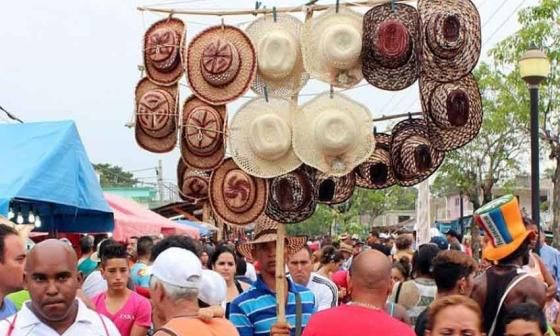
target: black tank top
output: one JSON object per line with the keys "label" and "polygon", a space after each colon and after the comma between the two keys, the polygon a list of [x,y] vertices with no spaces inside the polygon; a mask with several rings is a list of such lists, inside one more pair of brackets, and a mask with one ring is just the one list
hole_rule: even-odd
{"label": "black tank top", "polygon": [[[234,283],[239,294],[243,293],[243,289],[240,282],[236,280],[234,280]],[[230,306],[231,302],[227,302],[226,304],[225,317],[227,319],[229,319],[230,311]]]}
{"label": "black tank top", "polygon": [[499,313],[497,310],[502,297],[510,284],[518,274],[517,272],[517,268],[505,269],[507,271],[498,273],[495,266],[493,266],[486,271],[486,278],[487,286],[486,299],[483,312],[484,320],[484,328],[486,333],[489,333],[496,314],[498,314],[493,336],[503,336],[505,331],[505,327],[503,322],[503,318],[505,313],[505,305],[503,305],[501,310]]}

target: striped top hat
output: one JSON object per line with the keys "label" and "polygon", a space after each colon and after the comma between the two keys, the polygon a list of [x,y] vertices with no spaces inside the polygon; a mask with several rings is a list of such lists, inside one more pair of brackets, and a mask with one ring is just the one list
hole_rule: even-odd
{"label": "striped top hat", "polygon": [[534,232],[526,229],[522,217],[517,198],[512,195],[505,195],[488,203],[482,207],[475,211],[474,218],[477,224],[482,228],[489,239],[489,243],[485,248],[483,252],[483,258],[493,261],[498,261],[510,255],[518,249],[529,236],[534,235]]}

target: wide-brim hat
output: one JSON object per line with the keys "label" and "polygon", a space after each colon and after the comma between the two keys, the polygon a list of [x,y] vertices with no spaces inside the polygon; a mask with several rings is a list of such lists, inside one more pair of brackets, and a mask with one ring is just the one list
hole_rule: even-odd
{"label": "wide-brim hat", "polygon": [[305,69],[312,77],[328,83],[336,87],[349,88],[359,83],[363,79],[361,54],[362,44],[362,14],[341,6],[337,12],[335,8],[328,9],[324,13],[305,22],[301,34],[301,45]]}
{"label": "wide-brim hat", "polygon": [[264,98],[254,98],[242,106],[233,117],[228,129],[228,140],[232,157],[239,167],[251,175],[263,178],[271,178],[286,174],[299,167],[302,163],[295,153],[292,146],[292,119],[298,108],[293,101],[287,99],[270,97],[268,101]]}
{"label": "wide-brim hat", "polygon": [[477,64],[481,51],[481,29],[480,16],[476,7],[470,0],[419,0],[417,6],[422,24],[422,58],[421,71],[434,80],[442,82],[447,82],[459,79],[470,73]]}
{"label": "wide-brim hat", "polygon": [[186,66],[186,72],[191,90],[198,98],[210,104],[217,105],[225,104],[234,100],[246,92],[255,76],[257,63],[255,49],[250,39],[243,31],[236,27],[228,25],[208,27],[193,38],[183,55],[183,62]]}
{"label": "wide-brim hat", "polygon": [[318,96],[300,107],[300,111],[295,116],[293,126],[293,143],[296,154],[304,163],[328,175],[335,176],[343,176],[349,173],[357,166],[365,161],[372,154],[374,147],[373,124],[372,117],[367,107],[341,94],[332,94],[326,93]]}
{"label": "wide-brim hat", "polygon": [[138,145],[146,150],[156,153],[162,153],[171,151],[175,147],[177,142],[178,98],[179,93],[177,85],[171,86],[160,86],[151,82],[148,78],[143,78],[138,84],[135,91],[136,103],[136,110],[135,135]]}
{"label": "wide-brim hat", "polygon": [[342,203],[350,199],[354,191],[356,183],[355,180],[355,173],[353,172],[341,177],[329,176],[318,171],[315,176],[315,184],[317,196],[317,202],[319,203],[332,205]]}
{"label": "wide-brim hat", "polygon": [[183,106],[181,142],[181,155],[189,167],[200,170],[207,171],[212,170],[219,166],[224,160],[226,150],[224,137],[227,121],[226,105],[211,105],[201,100],[195,96],[190,96],[185,102]]}
{"label": "wide-brim hat", "polygon": [[216,216],[226,223],[236,225],[246,225],[255,221],[264,211],[266,207],[268,195],[268,185],[267,180],[252,176],[243,171],[232,159],[227,159],[211,174],[210,181],[209,200],[212,208]]}
{"label": "wide-brim hat", "polygon": [[383,189],[394,185],[396,182],[391,164],[391,134],[375,133],[375,147],[374,151],[369,158],[355,169],[356,181],[356,186],[369,189]]}
{"label": "wide-brim hat", "polygon": [[397,183],[402,186],[411,186],[419,183],[423,181],[433,174],[443,162],[445,156],[444,152],[438,151],[430,141],[427,123],[424,119],[416,119],[410,118],[397,123],[392,130],[391,151],[391,163]]}
{"label": "wide-brim hat", "polygon": [[269,96],[292,96],[298,93],[310,78],[304,68],[300,42],[300,34],[303,23],[294,16],[286,14],[277,14],[275,19],[270,15],[266,15],[252,22],[245,31],[252,41],[257,51],[257,61],[258,65],[255,79],[251,87],[254,92],[260,95],[265,95],[265,87]]}
{"label": "wide-brim hat", "polygon": [[485,234],[489,239],[489,244],[487,244],[483,251],[483,258],[493,261],[498,261],[510,255],[518,249],[525,241],[530,236],[535,236],[535,231],[527,230],[524,224],[520,208],[516,197],[512,195],[505,195],[488,203],[475,211],[474,219],[479,226],[484,230]]}
{"label": "wide-brim hat", "polygon": [[434,81],[423,75],[421,76],[420,87],[424,118],[428,121],[427,123],[430,134],[430,138],[435,148],[441,151],[450,151],[464,146],[476,137],[480,130],[483,120],[482,100],[478,85],[473,75],[470,74],[458,80],[446,83],[441,83]]}
{"label": "wide-brim hat", "polygon": [[145,67],[147,76],[151,81],[159,85],[168,86],[176,84],[179,80],[184,71],[181,61],[181,51],[183,47],[186,32],[184,23],[179,19],[170,17],[156,22],[148,28],[144,36],[144,50],[143,54]]}
{"label": "wide-brim hat", "polygon": [[[238,252],[246,258],[253,258],[252,253],[253,250],[257,244],[272,242],[276,242],[278,238],[277,230],[279,225],[283,225],[264,215],[259,217],[255,224],[253,241],[239,244],[237,247]],[[285,236],[285,249],[288,255],[292,255],[298,252],[305,246],[307,239],[305,236]]]}
{"label": "wide-brim hat", "polygon": [[209,174],[203,171],[190,168],[185,164],[182,158],[180,158],[178,163],[177,172],[177,185],[181,199],[194,203],[198,203],[199,201],[208,199],[209,184],[210,176]]}
{"label": "wide-brim hat", "polygon": [[313,169],[306,166],[302,166],[296,170],[284,175],[274,178],[269,181],[269,194],[267,206],[265,211],[266,215],[272,219],[281,223],[296,223],[301,222],[312,216],[315,210],[317,202],[314,176],[315,172]]}
{"label": "wide-brim hat", "polygon": [[405,89],[410,86],[417,80],[419,73],[420,34],[420,21],[417,9],[409,5],[397,3],[394,9],[388,4],[376,6],[367,11],[364,16],[363,23],[362,69],[364,77],[369,83],[378,88],[393,91]]}

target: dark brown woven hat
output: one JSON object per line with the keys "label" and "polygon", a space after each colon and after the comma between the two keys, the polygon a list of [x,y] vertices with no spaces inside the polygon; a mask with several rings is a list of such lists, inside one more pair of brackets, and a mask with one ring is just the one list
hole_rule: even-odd
{"label": "dark brown woven hat", "polygon": [[444,153],[435,149],[430,140],[427,122],[423,119],[414,119],[410,118],[397,123],[394,127],[392,133],[391,159],[394,174],[398,184],[402,186],[411,186],[419,183],[423,181],[433,174],[442,163],[444,159]]}
{"label": "dark brown woven hat", "polygon": [[177,182],[180,198],[193,203],[198,203],[199,201],[208,199],[209,182],[210,176],[208,173],[187,167],[182,158],[180,158],[178,163],[177,172]]}
{"label": "dark brown woven hat", "polygon": [[356,185],[363,188],[372,189],[383,189],[394,185],[396,182],[391,164],[391,134],[376,133],[375,136],[375,149],[374,151],[367,161],[358,166],[355,170],[356,180]]}
{"label": "dark brown woven hat", "polygon": [[184,71],[181,61],[181,51],[185,37],[185,24],[181,20],[174,18],[168,18],[156,22],[147,30],[144,36],[144,64],[148,78],[153,82],[160,85],[167,86],[176,84],[179,80]]}
{"label": "dark brown woven hat", "polygon": [[422,58],[421,71],[434,80],[441,82],[449,82],[462,78],[471,72],[477,64],[481,51],[481,30],[480,17],[476,6],[469,0],[418,0],[418,10],[420,14],[422,25]]}
{"label": "dark brown woven hat", "polygon": [[348,200],[352,195],[354,191],[356,183],[356,180],[354,171],[346,175],[339,177],[329,176],[319,171],[316,171],[315,184],[316,185],[317,199],[318,203],[329,204],[339,204]]}
{"label": "dark brown woven hat", "polygon": [[213,106],[206,103],[194,96],[190,96],[185,102],[183,106],[181,145],[181,154],[187,165],[192,168],[207,171],[212,170],[219,166],[223,161],[225,156],[225,145],[224,134],[226,127],[227,120],[226,105]]}
{"label": "dark brown woven hat", "polygon": [[469,75],[458,80],[447,83],[441,83],[431,80],[427,77],[421,75],[420,86],[421,96],[424,118],[426,119],[431,141],[434,147],[440,151],[449,151],[462,147],[476,137],[482,125],[483,118],[482,101],[478,85],[473,75]]}
{"label": "dark brown woven hat", "polygon": [[273,178],[269,182],[269,194],[267,207],[265,212],[267,216],[281,223],[298,223],[312,216],[316,207],[316,201],[314,177],[314,170],[306,166],[301,167],[287,174]]}
{"label": "dark brown woven hat", "polygon": [[420,28],[420,22],[418,13],[415,7],[404,4],[396,3],[393,11],[391,4],[375,6],[365,13],[363,22],[362,69],[364,77],[370,84],[381,89],[394,91],[401,90],[410,86],[417,80],[419,72]]}
{"label": "dark brown woven hat", "polygon": [[149,151],[157,153],[169,152],[174,148],[177,142],[177,124],[178,102],[178,85],[165,87],[153,83],[147,78],[143,78],[138,84],[135,91],[136,107],[135,137],[139,146]]}

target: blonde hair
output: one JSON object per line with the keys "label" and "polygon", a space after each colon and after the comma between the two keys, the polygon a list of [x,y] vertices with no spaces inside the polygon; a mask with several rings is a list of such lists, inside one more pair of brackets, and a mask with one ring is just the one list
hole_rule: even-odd
{"label": "blonde hair", "polygon": [[472,299],[468,297],[461,295],[452,295],[438,299],[431,304],[429,308],[428,315],[428,320],[426,326],[426,330],[432,330],[435,325],[435,321],[439,313],[445,309],[449,307],[459,306],[463,306],[468,309],[475,313],[478,319],[478,324],[479,332],[483,331],[482,319],[482,315],[481,310],[478,304]]}

